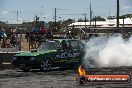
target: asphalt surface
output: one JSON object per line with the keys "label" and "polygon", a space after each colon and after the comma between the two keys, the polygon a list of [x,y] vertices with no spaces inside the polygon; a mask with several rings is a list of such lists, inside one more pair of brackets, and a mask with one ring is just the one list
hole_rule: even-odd
{"label": "asphalt surface", "polygon": [[[18,69],[1,69],[0,72],[0,88],[132,88],[132,82],[131,82],[127,84],[103,84],[105,83],[99,84],[94,83],[92,84],[87,83],[84,85],[79,85],[76,80],[77,76],[77,71],[73,70],[63,70],[65,71],[56,70],[49,72],[42,72],[38,70],[33,70],[29,72],[24,72]],[[92,71],[87,73],[91,74],[96,74],[110,73],[108,74],[113,73],[128,74],[132,75],[132,68],[125,67],[123,68],[113,68],[105,69],[107,68],[99,69],[95,69],[91,70]]]}

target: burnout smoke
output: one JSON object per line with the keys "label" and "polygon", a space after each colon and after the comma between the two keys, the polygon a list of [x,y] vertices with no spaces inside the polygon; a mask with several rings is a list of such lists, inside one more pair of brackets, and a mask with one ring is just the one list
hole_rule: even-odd
{"label": "burnout smoke", "polygon": [[95,65],[92,64],[96,64],[96,68],[97,67],[113,67],[128,66],[132,66],[132,38],[131,38],[127,41],[126,41],[120,36],[110,36],[112,37],[104,36],[98,36],[100,37],[95,37],[90,39],[86,44],[87,46],[85,55],[84,59],[84,63],[88,68],[88,66],[92,67],[94,66],[95,68]]}

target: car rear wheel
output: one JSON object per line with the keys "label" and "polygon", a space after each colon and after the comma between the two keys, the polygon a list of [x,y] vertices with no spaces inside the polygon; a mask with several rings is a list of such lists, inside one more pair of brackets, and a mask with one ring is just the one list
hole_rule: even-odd
{"label": "car rear wheel", "polygon": [[41,64],[41,70],[44,71],[50,71],[51,69],[51,61],[47,59],[45,60],[43,60]]}

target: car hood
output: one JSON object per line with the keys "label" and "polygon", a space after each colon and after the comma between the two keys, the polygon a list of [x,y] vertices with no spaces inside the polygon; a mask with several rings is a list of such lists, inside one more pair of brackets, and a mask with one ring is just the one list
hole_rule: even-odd
{"label": "car hood", "polygon": [[14,55],[17,56],[37,56],[41,54],[51,53],[52,52],[56,52],[58,50],[43,50],[45,51],[41,51],[31,52],[32,51],[24,52]]}

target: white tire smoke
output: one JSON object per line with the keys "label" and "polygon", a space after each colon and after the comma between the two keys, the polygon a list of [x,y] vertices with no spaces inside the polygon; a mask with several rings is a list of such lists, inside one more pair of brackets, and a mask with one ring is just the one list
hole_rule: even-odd
{"label": "white tire smoke", "polygon": [[[128,66],[132,66],[132,38],[131,38],[127,41],[126,41],[120,36],[110,36],[112,37],[104,36],[98,36],[100,37],[95,37],[90,39],[87,43],[87,47],[86,52],[84,59],[84,64],[87,66],[93,67],[93,64],[94,64],[94,66],[99,67],[113,67]],[[95,62],[93,63],[93,60]],[[92,61],[92,64],[91,62]]]}

